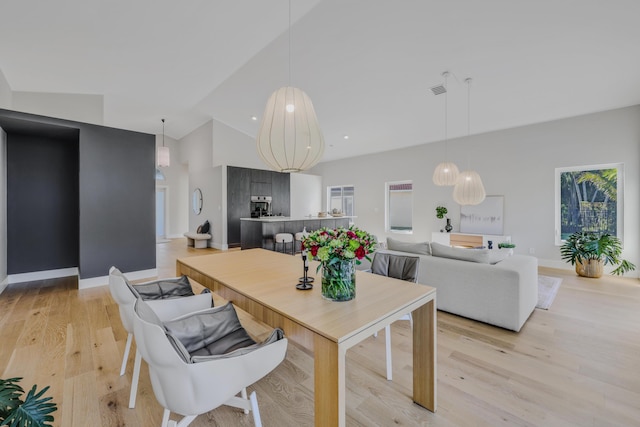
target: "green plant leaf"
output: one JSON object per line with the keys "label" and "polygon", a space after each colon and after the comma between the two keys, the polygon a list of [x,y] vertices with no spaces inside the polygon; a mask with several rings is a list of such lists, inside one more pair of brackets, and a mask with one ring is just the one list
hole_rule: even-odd
{"label": "green plant leaf", "polygon": [[44,387],[41,391],[37,392],[37,385],[34,385],[28,393],[23,403],[12,410],[0,425],[4,425],[12,427],[52,427],[49,423],[55,419],[50,414],[58,409],[56,404],[51,401],[52,397],[42,397],[49,388],[49,386]]}
{"label": "green plant leaf", "polygon": [[17,383],[23,378],[15,377],[17,378],[0,379],[0,421],[5,419],[12,409],[18,406],[23,402],[20,399],[24,392],[23,388]]}

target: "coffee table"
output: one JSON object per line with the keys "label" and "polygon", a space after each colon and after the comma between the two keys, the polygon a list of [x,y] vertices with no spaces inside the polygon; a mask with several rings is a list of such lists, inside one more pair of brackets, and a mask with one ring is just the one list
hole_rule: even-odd
{"label": "coffee table", "polygon": [[261,249],[253,249],[177,259],[177,275],[184,274],[208,288],[268,325],[282,328],[288,338],[312,352],[314,356],[315,426],[345,426],[345,354],[348,349],[408,313],[413,313],[413,401],[435,413],[436,407],[436,289],[431,287],[358,271],[356,275],[356,299],[345,302],[334,302],[323,299],[320,290],[320,274],[315,274],[317,263],[311,261],[309,270],[315,281],[314,289],[300,292],[295,287],[303,269],[302,258]]}

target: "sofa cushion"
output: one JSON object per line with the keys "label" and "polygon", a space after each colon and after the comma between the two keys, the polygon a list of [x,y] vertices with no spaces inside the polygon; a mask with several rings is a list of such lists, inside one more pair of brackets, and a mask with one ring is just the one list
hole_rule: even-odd
{"label": "sofa cushion", "polygon": [[430,242],[427,241],[423,242],[405,242],[387,237],[387,248],[391,250],[412,253],[417,254],[430,255],[431,253]]}
{"label": "sofa cushion", "polygon": [[488,264],[490,260],[489,250],[485,249],[477,249],[457,248],[433,242],[431,244],[431,250],[432,256],[459,260],[480,263]]}
{"label": "sofa cushion", "polygon": [[489,263],[492,264],[496,264],[502,261],[512,254],[510,250],[495,249],[493,250],[489,250]]}

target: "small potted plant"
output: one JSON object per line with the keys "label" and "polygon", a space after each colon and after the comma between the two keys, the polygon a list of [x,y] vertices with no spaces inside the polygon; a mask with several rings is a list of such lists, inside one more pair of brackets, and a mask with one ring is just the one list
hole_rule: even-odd
{"label": "small potted plant", "polygon": [[437,206],[436,209],[436,216],[438,219],[442,219],[446,217],[446,223],[445,228],[446,232],[450,232],[451,231],[453,227],[451,226],[450,219],[445,215],[448,213],[448,209],[446,207],[442,206]]}
{"label": "small potted plant", "polygon": [[58,409],[56,404],[51,401],[51,397],[42,397],[49,388],[49,386],[44,387],[41,391],[37,391],[37,385],[34,385],[23,400],[24,390],[18,383],[23,378],[10,378],[8,379],[0,379],[0,425],[20,427],[51,427],[50,422],[54,421],[54,417],[50,414]]}
{"label": "small potted plant", "polygon": [[562,259],[576,266],[576,273],[581,276],[596,278],[601,277],[603,273],[603,266],[607,264],[617,266],[611,273],[615,275],[622,275],[627,272],[635,270],[635,264],[621,258],[622,250],[622,245],[620,239],[607,233],[583,232],[576,232],[570,235],[561,247],[560,251]]}

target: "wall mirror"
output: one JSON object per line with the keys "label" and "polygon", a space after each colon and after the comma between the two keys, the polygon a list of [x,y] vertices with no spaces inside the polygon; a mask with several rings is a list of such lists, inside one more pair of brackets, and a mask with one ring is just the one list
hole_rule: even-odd
{"label": "wall mirror", "polygon": [[203,199],[202,192],[200,188],[196,188],[193,193],[192,200],[192,204],[193,212],[198,216],[201,212],[203,204]]}

